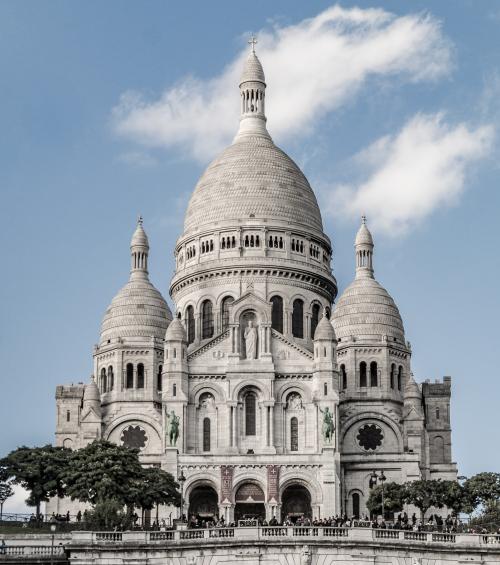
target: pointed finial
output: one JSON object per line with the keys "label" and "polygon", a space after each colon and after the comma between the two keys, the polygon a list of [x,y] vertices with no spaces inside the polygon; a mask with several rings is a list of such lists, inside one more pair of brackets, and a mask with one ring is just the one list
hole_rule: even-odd
{"label": "pointed finial", "polygon": [[142,227],[143,223],[143,219],[142,215],[139,215],[137,221],[137,225]]}
{"label": "pointed finial", "polygon": [[257,43],[258,42],[255,36],[254,37],[253,33],[249,41],[248,42],[249,45],[251,45],[252,54],[253,52],[255,55],[255,46]]}
{"label": "pointed finial", "polygon": [[364,215],[363,214],[361,218],[362,224],[365,224],[366,226],[366,216]]}

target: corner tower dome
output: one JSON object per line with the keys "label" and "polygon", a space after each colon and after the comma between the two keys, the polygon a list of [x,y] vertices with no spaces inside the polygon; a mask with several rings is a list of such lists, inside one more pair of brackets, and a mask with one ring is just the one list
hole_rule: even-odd
{"label": "corner tower dome", "polygon": [[403,323],[398,309],[394,301],[387,291],[375,280],[373,266],[373,253],[374,245],[372,236],[366,224],[366,219],[364,216],[355,240],[356,258],[356,273],[355,280],[349,285],[341,296],[333,313],[332,319],[336,335],[341,340],[354,336],[358,341],[375,339],[379,340],[385,335],[392,339],[404,344],[405,340]]}
{"label": "corner tower dome", "polygon": [[142,218],[139,218],[136,229],[132,237],[130,248],[131,252],[131,271],[129,281],[118,293],[113,299],[104,316],[101,327],[100,344],[116,338],[148,338],[155,337],[163,340],[167,328],[172,317],[169,307],[160,292],[150,283],[147,269],[149,250],[149,244],[147,236],[144,230]]}
{"label": "corner tower dome", "polygon": [[291,225],[303,226],[322,234],[323,228],[321,215],[316,198],[306,178],[297,165],[281,150],[274,144],[266,128],[265,101],[266,82],[262,66],[253,47],[245,63],[240,83],[240,127],[232,145],[223,151],[208,167],[198,182],[190,200],[185,217],[184,236],[194,233],[208,226],[221,226],[230,221],[253,218],[286,226]]}

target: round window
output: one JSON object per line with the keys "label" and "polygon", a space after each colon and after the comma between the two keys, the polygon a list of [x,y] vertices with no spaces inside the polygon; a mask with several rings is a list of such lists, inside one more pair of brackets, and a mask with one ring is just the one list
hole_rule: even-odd
{"label": "round window", "polygon": [[123,430],[121,437],[122,445],[129,448],[142,449],[144,448],[146,444],[148,439],[145,431],[139,426],[135,426],[131,425]]}
{"label": "round window", "polygon": [[366,451],[373,451],[382,445],[382,442],[384,437],[381,428],[374,424],[366,424],[360,428],[356,437],[359,445],[361,447]]}

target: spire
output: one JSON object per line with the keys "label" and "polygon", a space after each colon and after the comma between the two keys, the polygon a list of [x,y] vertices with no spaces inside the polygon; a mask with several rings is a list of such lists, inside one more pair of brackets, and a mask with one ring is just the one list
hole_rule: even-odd
{"label": "spire", "polygon": [[366,224],[366,216],[363,215],[361,219],[361,225],[357,233],[355,241],[356,259],[356,278],[368,277],[369,278],[374,278],[373,273],[373,254],[374,244],[372,236]]}
{"label": "spire", "polygon": [[142,216],[139,216],[137,222],[137,227],[132,237],[130,246],[131,254],[131,278],[148,278],[148,269],[147,271],[149,248],[149,244],[147,236],[143,228],[143,220]]}
{"label": "spire", "polygon": [[265,103],[265,91],[266,87],[264,71],[260,62],[255,52],[256,38],[252,36],[248,43],[252,46],[245,63],[239,85],[240,89],[241,110],[240,123],[240,127],[235,142],[247,135],[259,135],[271,139],[266,128]]}

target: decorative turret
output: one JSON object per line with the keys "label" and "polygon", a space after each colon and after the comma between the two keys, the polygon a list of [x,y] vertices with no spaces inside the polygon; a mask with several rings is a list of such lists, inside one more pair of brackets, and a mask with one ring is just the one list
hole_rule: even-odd
{"label": "decorative turret", "polygon": [[269,133],[266,128],[265,103],[265,91],[266,87],[264,71],[255,51],[256,38],[252,37],[249,43],[251,46],[251,50],[245,63],[239,86],[240,90],[241,106],[241,110],[240,127],[237,135],[235,141],[246,135],[257,135],[264,136],[270,139]]}
{"label": "decorative turret", "polygon": [[101,415],[101,406],[100,393],[96,383],[93,375],[90,383],[85,385],[83,399],[83,413],[84,413],[91,409],[100,417]]}
{"label": "decorative turret", "polygon": [[331,396],[336,380],[332,380],[332,374],[336,374],[336,362],[335,364],[337,340],[334,329],[324,310],[322,317],[316,328],[314,336],[314,370],[313,374],[316,381],[315,386],[316,390],[322,390],[322,396]]}
{"label": "decorative turret", "polygon": [[372,236],[366,224],[366,217],[362,215],[362,223],[357,233],[355,241],[356,257],[356,278],[366,277],[373,278],[373,253],[374,245]]}
{"label": "decorative turret", "polygon": [[136,229],[132,237],[130,246],[131,254],[131,279],[143,278],[147,279],[148,271],[148,265],[149,245],[148,238],[143,228],[143,221],[142,216],[139,216]]}
{"label": "decorative turret", "polygon": [[167,383],[166,393],[167,397],[177,397],[187,393],[187,376],[188,372],[187,353],[187,338],[184,326],[179,317],[177,317],[172,320],[167,329],[165,336],[163,373],[165,377],[163,381]]}

